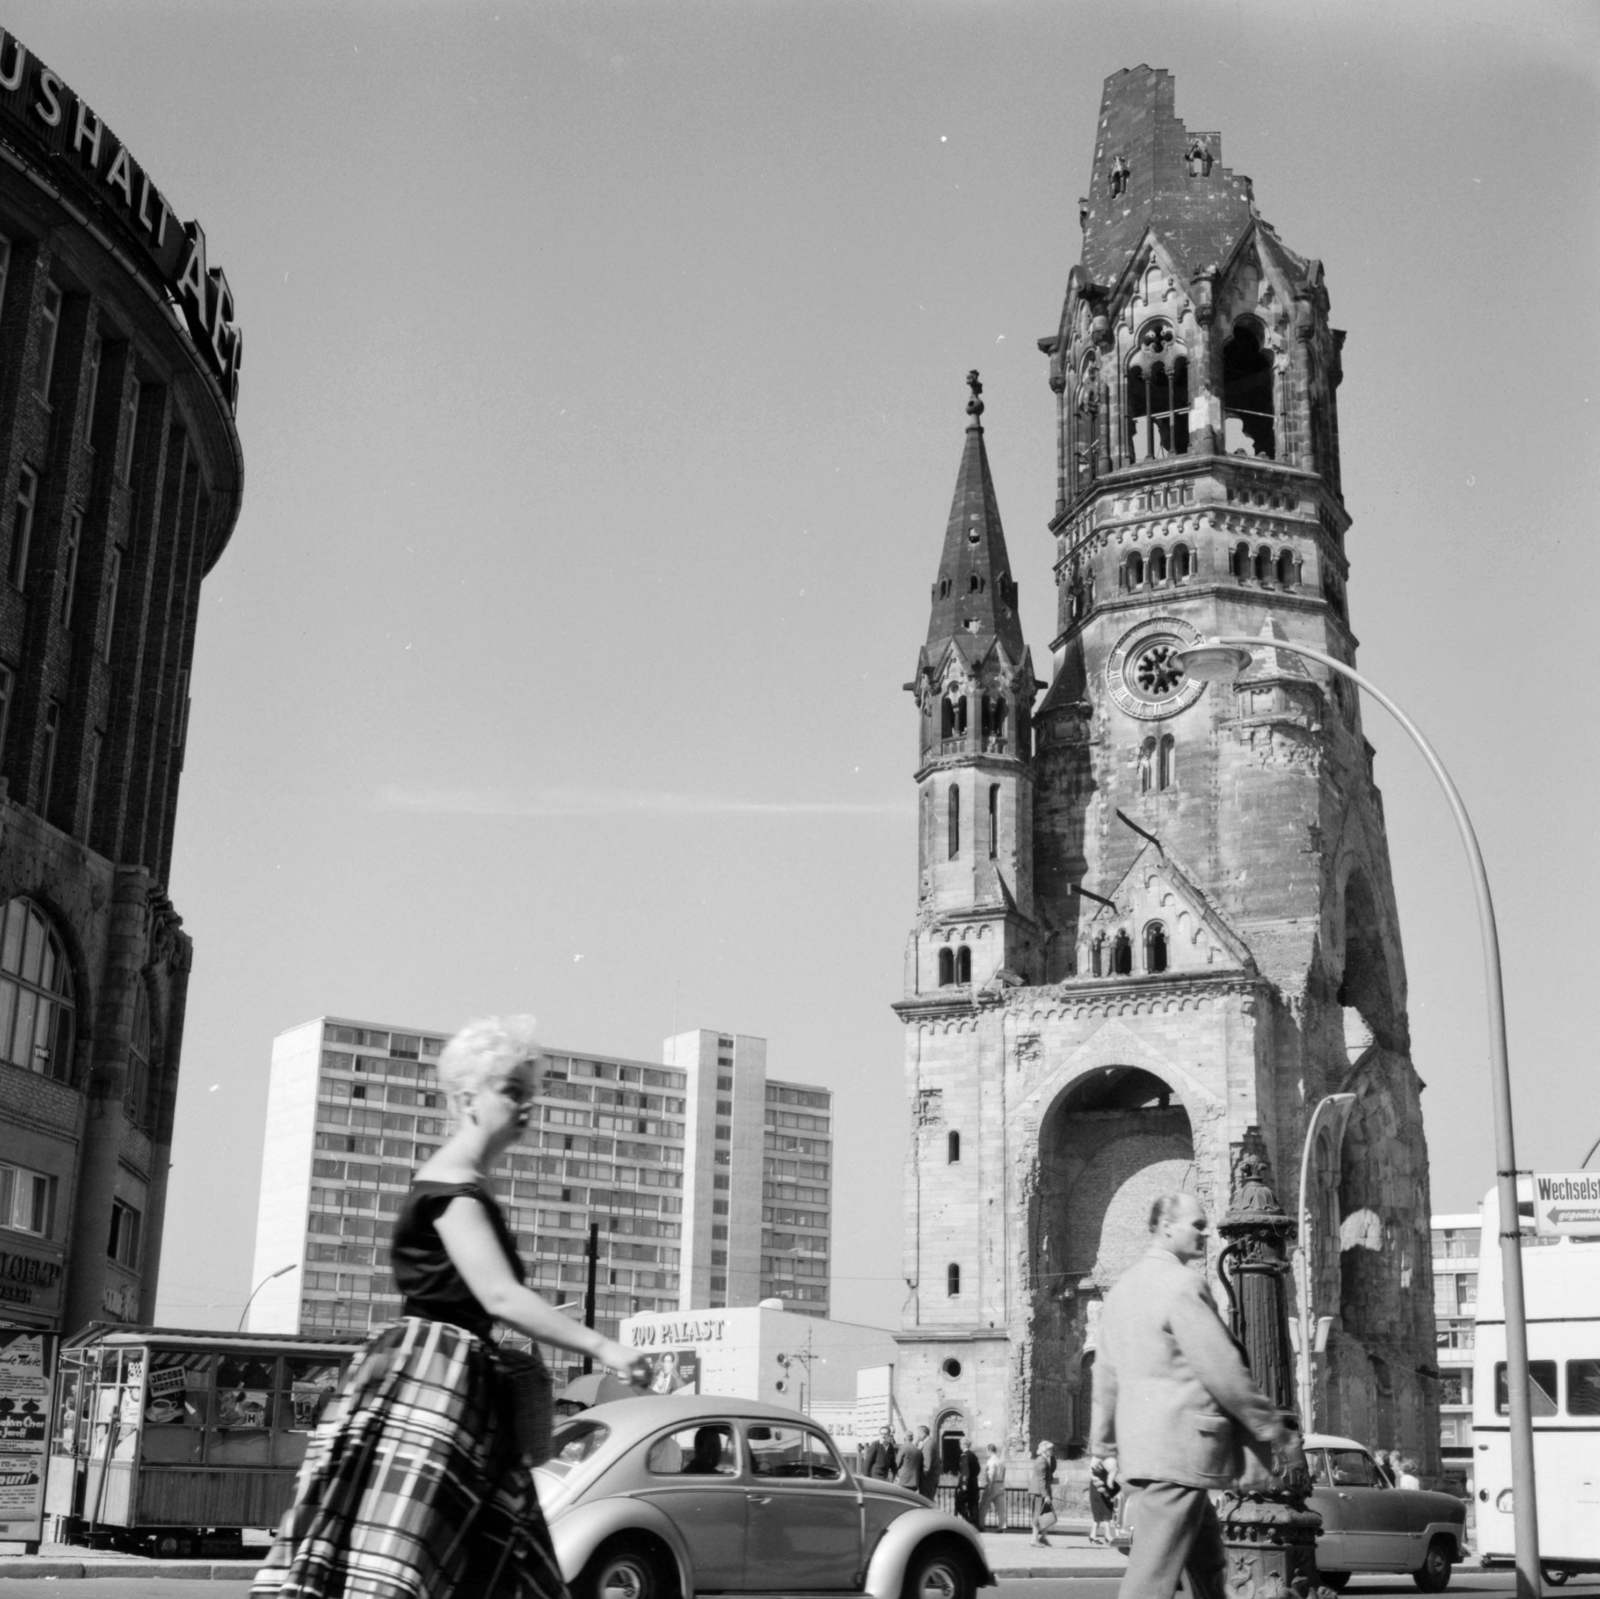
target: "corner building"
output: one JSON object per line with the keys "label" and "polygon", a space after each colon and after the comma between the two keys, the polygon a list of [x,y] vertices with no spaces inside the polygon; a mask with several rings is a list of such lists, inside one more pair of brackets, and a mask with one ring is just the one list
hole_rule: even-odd
{"label": "corner building", "polygon": [[[1382,809],[1355,695],[1273,644],[1294,639],[1353,663],[1336,406],[1343,335],[1331,327],[1321,264],[1294,253],[1256,212],[1249,180],[1224,166],[1219,133],[1191,133],[1175,115],[1172,77],[1143,66],[1106,80],[1076,265],[1056,333],[1041,341],[1057,402],[1058,500],[1051,524],[1059,612],[1048,686],[1035,680],[985,448],[978,380],[913,690],[920,715],[918,904],[902,1003],[913,1133],[907,1168],[901,1404],[950,1431],[1021,1446],[1086,1439],[1100,1301],[1147,1243],[1146,1214],[1158,1193],[1188,1187],[1220,1221],[1243,1152],[1266,1155],[1281,1204],[1293,1214],[1309,1110],[1333,1091],[1357,1095],[1342,1147],[1313,1150],[1314,1228],[1306,1239],[1317,1314],[1335,1314],[1327,1352],[1317,1363],[1315,1425],[1439,1463],[1427,1163]],[[1185,677],[1174,651],[1215,632],[1260,637],[1239,682],[1208,688]]]}
{"label": "corner building", "polygon": [[[766,1040],[698,1029],[666,1040],[662,1065],[551,1046],[530,1129],[490,1175],[534,1287],[558,1304],[584,1300],[589,1226],[599,1224],[596,1324],[612,1337],[626,1316],[747,1305],[775,1293],[799,1313],[827,1317],[830,1139],[795,1127],[795,1117],[830,1122],[828,1091],[765,1078]],[[248,1311],[251,1331],[288,1333],[375,1327],[398,1316],[401,1302],[385,1260],[392,1223],[416,1170],[451,1131],[436,1067],[446,1036],[416,1028],[324,1017],[281,1033],[273,1042],[252,1282],[261,1286]],[[806,1143],[806,1222],[796,1227],[781,1199],[799,1180],[801,1142]]]}
{"label": "corner building", "polygon": [[240,345],[225,274],[208,264],[203,229],[183,221],[110,127],[15,36],[0,30],[0,1324],[67,1334],[91,1320],[140,1322],[153,1315],[191,945],[167,893],[187,722],[201,580],[221,556],[239,514],[244,469],[234,417]]}

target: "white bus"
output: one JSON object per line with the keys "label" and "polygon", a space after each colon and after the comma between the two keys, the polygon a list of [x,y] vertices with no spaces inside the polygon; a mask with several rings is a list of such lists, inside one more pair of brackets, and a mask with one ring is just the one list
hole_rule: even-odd
{"label": "white bus", "polygon": [[[1558,1586],[1579,1572],[1600,1572],[1600,1239],[1535,1239],[1531,1182],[1519,1179],[1523,1269],[1528,1327],[1531,1403],[1541,1564],[1546,1580]],[[1475,1344],[1473,1405],[1477,1549],[1485,1566],[1511,1564],[1514,1552],[1505,1326],[1497,1193],[1493,1189],[1483,1202]]]}

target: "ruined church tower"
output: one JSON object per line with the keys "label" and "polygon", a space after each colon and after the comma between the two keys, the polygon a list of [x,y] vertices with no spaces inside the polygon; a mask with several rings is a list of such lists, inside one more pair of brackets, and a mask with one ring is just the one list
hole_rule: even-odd
{"label": "ruined church tower", "polygon": [[[1314,1312],[1334,1319],[1316,1370],[1314,1424],[1438,1464],[1427,1162],[1382,808],[1355,694],[1273,642],[1294,639],[1354,664],[1336,402],[1344,335],[1331,327],[1321,264],[1292,251],[1257,213],[1249,179],[1225,167],[1219,133],[1189,131],[1176,115],[1171,75],[1142,65],[1106,80],[1075,266],[1056,333],[1040,341],[1056,402],[1058,497],[1050,529],[1058,602],[1048,685],[1034,678],[984,444],[978,378],[913,690],[920,720],[918,905],[901,1003],[913,1134],[906,1172],[905,1310],[895,1396],[907,1420],[1012,1449],[1087,1437],[1099,1302],[1146,1243],[1146,1215],[1156,1194],[1189,1187],[1220,1221],[1241,1153],[1264,1154],[1283,1209],[1294,1213],[1308,1114],[1325,1094],[1356,1096],[1341,1148],[1321,1136],[1310,1160],[1312,1226],[1302,1238]],[[1185,677],[1175,651],[1215,632],[1259,636],[1252,664],[1236,683],[1207,686]]]}

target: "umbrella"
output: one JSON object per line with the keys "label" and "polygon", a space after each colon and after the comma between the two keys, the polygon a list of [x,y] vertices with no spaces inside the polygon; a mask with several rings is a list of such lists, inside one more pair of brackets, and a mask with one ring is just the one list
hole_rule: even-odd
{"label": "umbrella", "polygon": [[645,1390],[631,1385],[607,1372],[595,1372],[579,1376],[555,1396],[556,1402],[575,1405],[585,1408],[617,1400],[644,1395]]}

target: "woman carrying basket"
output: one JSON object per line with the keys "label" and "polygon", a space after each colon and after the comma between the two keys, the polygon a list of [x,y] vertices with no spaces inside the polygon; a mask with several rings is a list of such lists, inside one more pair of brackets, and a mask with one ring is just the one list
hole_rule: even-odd
{"label": "woman carrying basket", "polygon": [[592,1356],[623,1377],[639,1380],[641,1365],[619,1344],[571,1321],[528,1287],[513,1239],[484,1175],[528,1126],[542,1062],[531,1016],[469,1021],[440,1054],[438,1073],[459,1125],[447,1142],[420,1168],[393,1226],[392,1271],[403,1299],[401,1319],[373,1335],[356,1360],[342,1397],[310,1441],[293,1505],[251,1590],[253,1599],[327,1599],[353,1593],[372,1599],[567,1599],[534,1487],[530,1464],[513,1426],[517,1379],[489,1337],[497,1320],[535,1340]]}

